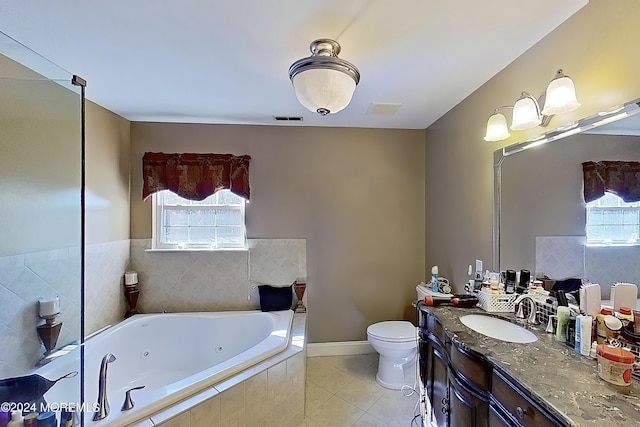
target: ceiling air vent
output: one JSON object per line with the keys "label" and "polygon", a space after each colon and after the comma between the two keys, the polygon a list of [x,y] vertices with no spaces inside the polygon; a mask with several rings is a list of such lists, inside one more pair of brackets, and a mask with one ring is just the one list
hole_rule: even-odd
{"label": "ceiling air vent", "polygon": [[303,117],[299,116],[273,116],[275,121],[303,121]]}
{"label": "ceiling air vent", "polygon": [[372,103],[367,110],[367,114],[374,115],[380,115],[391,116],[395,114],[399,109],[402,105],[402,103],[385,103],[380,102],[376,103]]}

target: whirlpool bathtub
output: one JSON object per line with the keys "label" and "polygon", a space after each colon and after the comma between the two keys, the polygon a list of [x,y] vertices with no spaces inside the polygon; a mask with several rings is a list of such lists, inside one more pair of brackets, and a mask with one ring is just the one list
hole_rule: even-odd
{"label": "whirlpool bathtub", "polygon": [[[278,312],[238,311],[207,313],[144,314],[134,316],[88,339],[85,344],[84,383],[85,404],[92,408],[97,401],[99,372],[102,359],[107,353],[112,353],[116,359],[108,365],[107,394],[111,409],[107,418],[93,422],[91,409],[84,413],[85,426],[124,426],[145,417],[193,394],[211,387],[223,380],[248,368],[286,349],[289,343],[293,311],[287,310]],[[41,368],[36,372],[48,378],[56,378],[77,369],[80,352],[76,349]],[[44,395],[47,402],[69,402],[76,394],[77,382],[61,381]],[[136,406],[128,411],[120,411],[126,390],[139,386],[146,386],[131,393]]]}

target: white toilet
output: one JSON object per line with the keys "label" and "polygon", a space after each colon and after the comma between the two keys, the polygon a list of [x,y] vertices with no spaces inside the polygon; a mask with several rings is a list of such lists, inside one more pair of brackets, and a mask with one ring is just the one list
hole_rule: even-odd
{"label": "white toilet", "polygon": [[377,382],[385,388],[400,390],[404,384],[413,387],[416,379],[417,343],[417,328],[407,321],[385,321],[370,325],[367,329],[368,341],[379,354],[379,363],[376,378]]}

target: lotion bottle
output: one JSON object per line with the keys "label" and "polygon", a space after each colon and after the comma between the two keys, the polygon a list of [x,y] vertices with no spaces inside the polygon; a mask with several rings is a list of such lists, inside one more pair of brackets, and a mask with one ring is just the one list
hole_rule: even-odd
{"label": "lotion bottle", "polygon": [[581,325],[581,332],[580,351],[581,355],[585,356],[589,356],[591,346],[593,317],[589,315],[580,317]]}

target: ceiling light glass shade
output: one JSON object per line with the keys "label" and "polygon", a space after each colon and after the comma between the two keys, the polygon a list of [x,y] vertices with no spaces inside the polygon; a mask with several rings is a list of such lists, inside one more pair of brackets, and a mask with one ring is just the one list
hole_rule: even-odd
{"label": "ceiling light glass shade", "polygon": [[321,115],[333,114],[343,110],[350,102],[360,78],[360,73],[354,65],[338,57],[341,47],[336,41],[328,39],[318,39],[311,43],[310,48],[312,56],[301,59],[292,64],[289,70],[289,75],[299,102],[306,108]]}
{"label": "ceiling light glass shade", "polygon": [[356,83],[352,77],[339,71],[328,69],[311,69],[297,74],[292,80],[297,99],[304,107],[313,112],[317,112],[324,116],[321,112],[336,113],[344,109],[350,102],[356,87]]}
{"label": "ceiling light glass shade", "polygon": [[515,104],[513,108],[513,114],[512,123],[510,127],[511,130],[523,130],[535,127],[541,124],[540,111],[536,100],[530,95],[523,93],[520,99]]}
{"label": "ceiling light glass shade", "polygon": [[487,125],[486,134],[484,138],[485,141],[498,141],[506,139],[510,136],[507,125],[506,117],[502,113],[496,112],[488,119]]}
{"label": "ceiling light glass shade", "polygon": [[560,114],[572,111],[580,107],[581,104],[577,101],[575,86],[572,80],[563,74],[562,70],[558,70],[555,78],[548,85],[546,92],[544,107],[541,114],[550,115]]}

